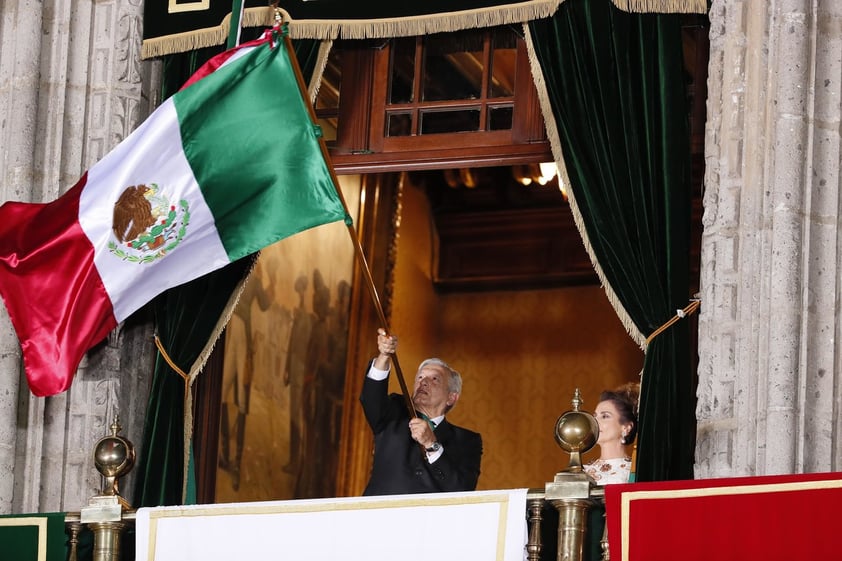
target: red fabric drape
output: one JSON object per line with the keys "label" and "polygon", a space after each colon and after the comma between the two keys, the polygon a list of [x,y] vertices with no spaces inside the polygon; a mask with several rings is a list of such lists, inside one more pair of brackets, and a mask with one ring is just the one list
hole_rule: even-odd
{"label": "red fabric drape", "polygon": [[842,473],[811,474],[609,485],[604,487],[611,559],[621,561],[685,561],[838,559],[842,550],[842,534],[837,530],[838,506],[842,498]]}

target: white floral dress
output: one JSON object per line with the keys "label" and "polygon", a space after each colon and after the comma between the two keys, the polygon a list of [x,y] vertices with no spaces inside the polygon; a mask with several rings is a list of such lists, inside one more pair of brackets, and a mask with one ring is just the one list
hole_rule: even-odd
{"label": "white floral dress", "polygon": [[598,459],[584,466],[585,472],[594,480],[597,485],[602,485],[628,482],[631,470],[631,458],[625,456],[624,458],[608,459],[606,460]]}

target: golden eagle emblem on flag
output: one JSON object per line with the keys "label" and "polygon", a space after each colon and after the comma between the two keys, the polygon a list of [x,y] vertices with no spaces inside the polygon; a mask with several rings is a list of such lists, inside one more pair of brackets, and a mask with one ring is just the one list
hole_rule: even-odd
{"label": "golden eagle emblem on flag", "polygon": [[107,243],[110,252],[123,260],[140,263],[147,263],[164,256],[178,246],[186,232],[189,221],[189,206],[187,200],[179,200],[177,206],[159,191],[158,183],[130,185],[120,195],[114,206],[112,222],[112,231],[114,238]]}

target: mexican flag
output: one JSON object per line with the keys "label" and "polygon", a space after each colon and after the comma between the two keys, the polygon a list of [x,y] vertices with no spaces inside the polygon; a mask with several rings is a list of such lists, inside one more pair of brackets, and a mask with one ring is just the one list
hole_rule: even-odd
{"label": "mexican flag", "polygon": [[322,151],[320,132],[300,88],[296,69],[284,42],[269,34],[265,38],[223,54],[198,71],[185,88],[170,98],[121,143],[86,172],[75,186],[54,202],[43,204],[8,202],[0,207],[0,290],[21,345],[30,391],[39,397],[66,391],[84,354],[126,318],[163,291],[202,276],[288,236],[319,225],[340,220],[350,221]]}

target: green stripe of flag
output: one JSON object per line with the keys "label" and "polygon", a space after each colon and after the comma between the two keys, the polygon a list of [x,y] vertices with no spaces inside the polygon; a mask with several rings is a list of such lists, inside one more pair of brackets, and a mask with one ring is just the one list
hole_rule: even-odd
{"label": "green stripe of flag", "polygon": [[268,42],[175,95],[174,102],[179,118],[183,148],[204,197],[213,215],[222,243],[232,261],[256,251],[278,240],[317,225],[344,219],[346,214],[320,146],[318,129],[311,119],[309,109],[299,88],[294,68],[283,42],[275,40],[274,47]]}

